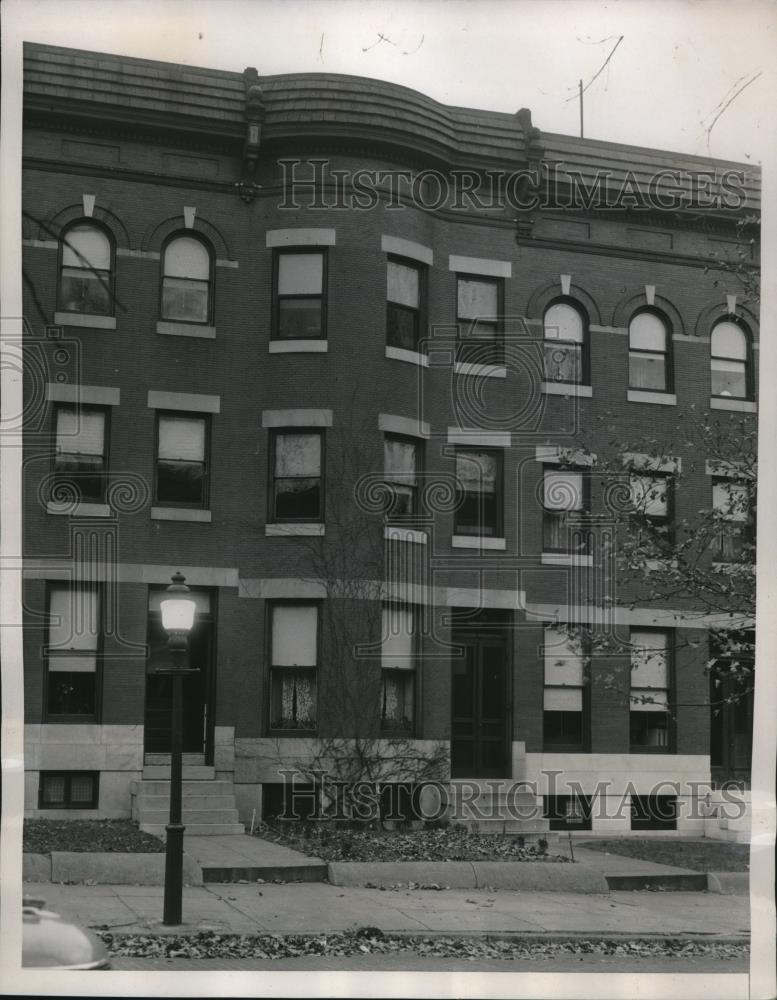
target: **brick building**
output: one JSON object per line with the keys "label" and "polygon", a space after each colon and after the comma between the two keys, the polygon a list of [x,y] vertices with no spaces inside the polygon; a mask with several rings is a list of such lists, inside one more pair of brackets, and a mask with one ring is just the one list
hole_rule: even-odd
{"label": "brick building", "polygon": [[[455,801],[467,781],[493,806],[517,781],[541,809],[533,830],[567,825],[571,792],[601,801],[590,822],[594,831],[705,828],[697,807],[712,779],[748,777],[748,699],[712,715],[707,674],[709,620],[684,593],[669,607],[637,603],[601,541],[613,521],[587,440],[605,416],[611,438],[672,440],[671,459],[640,455],[643,491],[683,470],[682,489],[652,498],[652,517],[680,521],[714,502],[718,479],[677,430],[678,415],[694,409],[733,427],[756,420],[758,317],[719,262],[740,252],[738,221],[757,210],[758,174],[753,167],[539,132],[525,109],[513,114],[447,107],[396,84],[321,73],[262,77],[30,44],[25,49],[23,243],[28,344],[25,473],[25,705],[28,814],[42,816],[141,816],[149,830],[162,827],[160,788],[169,738],[169,681],[153,669],[166,654],[158,601],[173,572],[183,571],[199,605],[190,654],[199,672],[186,680],[184,751],[208,809],[189,804],[188,828],[230,829],[275,806],[283,769],[310,766],[354,736],[407,759],[383,778],[404,785],[432,774],[418,764],[435,758]],[[569,623],[616,636],[608,653],[585,650],[571,635]],[[661,781],[669,819],[655,815]]]}

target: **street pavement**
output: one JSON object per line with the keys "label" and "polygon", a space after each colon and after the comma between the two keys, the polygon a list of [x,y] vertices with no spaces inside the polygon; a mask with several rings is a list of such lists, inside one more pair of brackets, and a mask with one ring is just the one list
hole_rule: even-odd
{"label": "street pavement", "polygon": [[122,934],[150,934],[212,932],[247,934],[296,934],[345,931],[374,926],[385,932],[432,933],[458,935],[491,933],[558,934],[705,935],[742,936],[749,931],[749,902],[747,896],[723,896],[702,892],[649,892],[615,891],[605,894],[471,890],[376,889],[336,886],[325,883],[253,883],[241,884],[212,884],[184,889],[183,903],[184,925],[167,929],[161,923],[163,887],[157,886],[63,885],[48,883],[26,884],[25,892],[45,900],[47,907],[87,926]]}

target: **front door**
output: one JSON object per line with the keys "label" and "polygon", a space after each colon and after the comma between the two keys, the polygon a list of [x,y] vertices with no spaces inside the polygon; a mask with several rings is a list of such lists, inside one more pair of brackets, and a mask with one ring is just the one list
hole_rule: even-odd
{"label": "front door", "polygon": [[511,633],[503,628],[493,628],[454,630],[453,644],[464,648],[464,656],[452,659],[452,716],[451,777],[501,778],[510,776],[510,758],[509,657],[507,640]]}
{"label": "front door", "polygon": [[710,764],[713,781],[718,785],[730,781],[735,781],[749,787],[752,756],[753,716],[753,675],[742,678],[734,677],[717,681],[711,676]]}
{"label": "front door", "polygon": [[[210,755],[212,662],[213,658],[213,614],[211,594],[207,591],[191,590],[198,605],[194,625],[189,636],[189,663],[198,670],[182,679],[183,753],[204,754],[207,761]],[[146,665],[146,683],[144,749],[146,754],[166,754],[170,752],[172,701],[172,679],[169,674],[155,672],[157,664],[165,664],[170,656],[167,647],[167,634],[162,626],[159,605],[164,593],[164,588],[151,590],[149,598],[148,631],[148,657]]]}

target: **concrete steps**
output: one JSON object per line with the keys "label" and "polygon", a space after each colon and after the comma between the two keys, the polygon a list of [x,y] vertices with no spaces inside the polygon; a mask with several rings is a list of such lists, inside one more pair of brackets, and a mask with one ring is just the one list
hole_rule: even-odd
{"label": "concrete steps", "polygon": [[[245,834],[245,826],[239,821],[233,786],[229,781],[215,778],[215,770],[201,765],[186,765],[183,770],[184,776],[182,783],[182,820],[188,836],[215,836],[229,834]],[[144,779],[133,782],[131,787],[132,815],[144,832],[164,837],[169,816],[170,796],[169,766],[153,764],[144,766]],[[167,770],[167,775],[159,774],[160,770]]]}

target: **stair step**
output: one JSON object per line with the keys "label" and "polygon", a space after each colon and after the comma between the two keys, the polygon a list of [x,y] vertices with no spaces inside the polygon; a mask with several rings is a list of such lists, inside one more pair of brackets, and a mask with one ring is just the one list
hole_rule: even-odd
{"label": "stair step", "polygon": [[[217,824],[186,824],[185,835],[194,836],[213,836],[231,834],[245,834],[245,826],[241,823],[219,823]],[[140,830],[165,839],[165,824],[146,824],[141,821]]]}
{"label": "stair step", "polygon": [[[184,779],[182,783],[182,795],[193,794],[212,794],[216,795],[233,794],[233,784],[230,780],[218,779]],[[132,794],[139,795],[145,793],[153,795],[169,795],[170,787],[170,780],[162,778],[145,779],[141,781],[135,780],[131,786]]]}
{"label": "stair step", "polygon": [[[182,776],[184,780],[188,779],[193,780],[208,780],[215,779],[215,768],[211,766],[201,765],[188,765],[184,764],[182,768]],[[143,778],[151,780],[156,779],[170,779],[171,775],[171,769],[169,765],[157,764],[146,764],[143,769]]]}
{"label": "stair step", "polygon": [[[238,811],[235,807],[214,810],[182,808],[182,821],[186,826],[203,824],[212,825],[238,823]],[[169,809],[143,809],[140,813],[140,822],[142,826],[166,824],[169,816]]]}
{"label": "stair step", "polygon": [[[171,755],[168,753],[146,753],[144,756],[144,765],[163,765],[169,767],[171,760]],[[199,753],[182,753],[182,763],[185,765],[205,765],[205,754],[201,752]]]}
{"label": "stair step", "polygon": [[[218,795],[191,793],[182,795],[183,810],[210,809],[235,809],[235,796],[228,794]],[[158,794],[150,795],[140,791],[136,798],[136,805],[138,809],[144,812],[148,810],[169,810],[170,800],[169,794]]]}
{"label": "stair step", "polygon": [[464,827],[472,832],[487,834],[499,834],[503,833],[545,836],[549,830],[549,821],[541,819],[526,820],[514,819],[483,819],[461,820],[453,819],[451,824]]}

